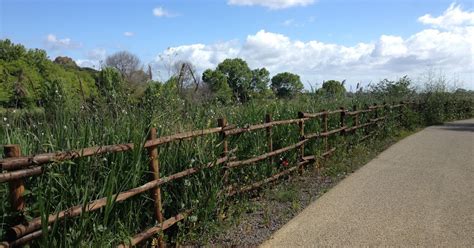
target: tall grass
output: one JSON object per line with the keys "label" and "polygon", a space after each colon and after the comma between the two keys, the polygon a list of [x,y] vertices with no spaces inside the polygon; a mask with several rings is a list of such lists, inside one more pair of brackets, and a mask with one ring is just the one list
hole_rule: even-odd
{"label": "tall grass", "polygon": [[[116,245],[148,227],[156,225],[153,213],[153,202],[149,194],[142,194],[120,203],[114,203],[111,198],[113,194],[144,184],[151,179],[146,151],[141,148],[151,127],[157,127],[159,136],[217,126],[217,118],[226,117],[229,123],[242,127],[249,124],[261,123],[267,112],[275,120],[296,118],[298,111],[309,112],[318,112],[324,109],[336,109],[342,106],[349,108],[356,104],[360,110],[365,105],[374,103],[375,99],[368,95],[357,95],[336,100],[308,95],[292,100],[261,100],[242,105],[224,106],[213,104],[191,106],[178,99],[166,103],[156,102],[149,106],[119,104],[112,106],[99,106],[83,108],[76,111],[65,111],[60,108],[31,112],[18,110],[5,112],[1,117],[2,125],[0,140],[1,144],[19,144],[24,155],[55,151],[62,151],[94,146],[133,142],[137,148],[132,151],[90,157],[64,162],[48,164],[45,174],[26,180],[26,219],[41,216],[44,220],[48,215],[78,204],[84,204],[100,197],[109,197],[110,201],[105,208],[95,212],[85,213],[78,217],[55,222],[50,231],[44,223],[42,237],[32,244],[48,247],[95,246],[100,247]],[[194,209],[192,216],[183,223],[173,227],[165,232],[168,242],[176,242],[179,233],[199,232],[213,225],[219,212],[225,210],[226,200],[217,194],[224,188],[222,168],[218,166],[162,186],[162,195],[165,217],[170,217],[186,209]],[[222,141],[217,134],[184,141],[173,142],[159,147],[159,154],[161,177],[214,161],[222,152]],[[244,185],[263,179],[283,169],[276,157],[274,165],[265,161],[230,171],[229,184]],[[267,152],[266,135],[263,130],[230,137],[229,148],[237,148],[236,155],[240,160]],[[295,143],[300,139],[297,125],[273,127],[274,150]],[[1,219],[0,241],[4,236],[4,230],[15,219],[9,210],[7,183],[0,186],[0,201]],[[428,122],[428,112],[434,108],[427,102],[421,115],[414,112],[406,113],[407,118],[402,125],[408,127]],[[472,116],[472,110],[461,113],[458,108],[464,105],[446,96],[447,106],[456,113],[452,118],[461,118]],[[318,154],[323,150],[321,141],[306,145],[306,154]],[[380,134],[381,138],[389,136],[399,129],[398,123],[390,122]],[[321,122],[312,121],[306,124],[306,133],[321,131]],[[296,163],[297,157],[295,150],[280,155],[292,164]],[[332,116],[329,121],[329,129],[338,128],[340,116]],[[364,134],[360,133],[347,138],[348,143],[354,142]],[[331,146],[337,146],[343,138],[331,139]],[[370,117],[366,116],[360,120],[362,124]],[[472,98],[469,103],[472,109]],[[463,97],[461,101],[469,101]]]}

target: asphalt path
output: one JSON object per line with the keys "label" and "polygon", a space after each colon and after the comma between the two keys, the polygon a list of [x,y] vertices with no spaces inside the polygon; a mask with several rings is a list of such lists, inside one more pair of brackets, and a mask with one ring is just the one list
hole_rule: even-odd
{"label": "asphalt path", "polygon": [[319,247],[390,246],[405,247],[409,246],[438,247],[474,247],[474,119],[447,123],[442,126],[432,126],[404,139],[392,146],[327,192],[274,234],[269,240],[260,247]]}

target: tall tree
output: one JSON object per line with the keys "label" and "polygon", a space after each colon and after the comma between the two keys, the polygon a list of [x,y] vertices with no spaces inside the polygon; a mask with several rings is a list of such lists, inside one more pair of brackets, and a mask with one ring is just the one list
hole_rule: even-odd
{"label": "tall tree", "polygon": [[259,68],[261,69],[256,69],[252,70],[252,78],[251,85],[250,85],[252,90],[258,93],[260,93],[268,89],[268,85],[270,81],[270,75],[269,71],[265,68]]}
{"label": "tall tree", "polygon": [[346,92],[346,90],[344,86],[345,80],[341,82],[334,80],[331,80],[323,82],[322,88],[322,93],[327,95],[328,96],[334,97],[343,96]]}
{"label": "tall tree", "polygon": [[239,58],[235,58],[233,59],[226,59],[218,65],[216,70],[221,72],[226,78],[228,84],[232,90],[235,98],[243,103],[249,99],[249,94],[251,90],[252,72],[245,61]]}
{"label": "tall tree", "polygon": [[271,80],[271,87],[272,89],[278,97],[283,98],[291,98],[302,91],[303,89],[303,85],[300,79],[299,75],[294,74],[287,72],[283,72],[285,73],[280,73],[274,76]]}
{"label": "tall tree", "polygon": [[218,70],[214,70],[208,69],[202,74],[202,79],[209,87],[216,99],[221,102],[226,103],[230,101],[232,97],[232,91],[227,81],[227,77],[220,71]]}
{"label": "tall tree", "polygon": [[106,58],[106,66],[115,68],[127,79],[131,79],[134,73],[137,71],[141,70],[141,62],[139,58],[135,55],[127,51],[120,51],[111,55]]}

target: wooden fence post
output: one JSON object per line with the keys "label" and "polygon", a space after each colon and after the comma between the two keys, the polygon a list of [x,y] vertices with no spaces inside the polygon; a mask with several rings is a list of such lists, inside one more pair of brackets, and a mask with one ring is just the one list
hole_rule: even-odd
{"label": "wooden fence post", "polygon": [[[153,146],[148,148],[149,157],[150,161],[149,166],[152,173],[153,180],[157,180],[160,179],[159,165],[158,154],[158,150],[157,146]],[[164,221],[162,213],[161,191],[159,186],[152,190],[152,196],[155,203],[155,217],[162,227]],[[157,138],[157,132],[156,128],[151,128],[148,138],[149,140],[153,140]],[[160,247],[165,247],[163,239],[161,234],[158,241]]]}
{"label": "wooden fence post", "polygon": [[[270,126],[266,128],[267,139],[268,151],[268,152],[272,152],[273,150],[272,132],[272,127]],[[265,117],[265,123],[269,123],[273,120],[272,119],[270,114],[266,114]],[[272,155],[269,159],[270,165],[273,165],[274,161],[274,157]]]}
{"label": "wooden fence post", "polygon": [[[218,126],[222,128],[220,135],[223,146],[223,152],[221,153],[221,157],[224,157],[228,155],[228,143],[227,138],[225,132],[225,128],[228,124],[226,118],[224,117],[218,119]],[[228,182],[229,170],[227,167],[224,171],[223,180],[224,186],[227,186]]]}
{"label": "wooden fence post", "polygon": [[[326,133],[328,130],[328,113],[325,109],[324,111],[323,109],[324,113],[322,116],[323,124],[323,131]],[[325,136],[324,138],[324,142],[325,152],[329,151],[328,144],[328,136]]]}
{"label": "wooden fence post", "polygon": [[[304,129],[305,125],[304,124],[304,120],[302,120],[298,123],[299,125],[300,136],[299,139],[300,141],[304,140],[305,133]],[[305,155],[305,146],[304,144],[300,146],[298,158],[299,161],[303,161],[303,159]],[[298,112],[298,118],[304,118],[304,113],[302,112]],[[301,175],[303,172],[303,167],[302,165],[299,169],[299,174]]]}
{"label": "wooden fence post", "polygon": [[[302,119],[299,123],[299,127],[300,135],[299,139],[301,142],[304,138],[305,134],[304,127],[305,127],[304,122]],[[304,156],[304,150],[305,148],[304,143],[300,148],[299,158],[301,162],[302,161]],[[304,118],[304,113],[302,112],[298,112],[298,118]]]}
{"label": "wooden fence post", "polygon": [[[364,125],[365,124],[369,123],[370,125],[371,120],[370,122],[371,117],[371,113],[369,113],[373,110],[370,109],[368,104],[365,104],[364,106],[364,110],[365,110],[369,111],[365,113],[365,121]],[[370,131],[372,125],[365,126],[363,130],[366,136],[369,135]],[[366,120],[368,119],[368,121]],[[368,115],[368,118],[367,117]]]}
{"label": "wooden fence post", "polygon": [[[24,183],[22,179],[11,181],[9,183],[10,203],[12,211],[13,211],[19,214],[14,222],[20,222],[23,218],[23,213],[25,206],[25,202],[23,196],[25,189]],[[4,154],[5,158],[20,157],[21,155],[21,150],[19,145],[4,145]]]}
{"label": "wooden fence post", "polygon": [[[345,119],[346,111],[344,107],[340,107],[341,112],[340,115],[340,126],[342,129],[345,125]],[[342,130],[341,133],[343,135],[345,134],[345,130]]]}
{"label": "wooden fence post", "polygon": [[[357,105],[353,105],[353,111],[356,112],[354,119],[354,126],[358,126],[359,124],[359,113],[357,113],[356,110],[357,112]],[[357,131],[357,129],[355,129],[354,132],[355,134]]]}
{"label": "wooden fence post", "polygon": [[226,136],[224,129],[227,125],[227,122],[226,118],[221,118],[219,119],[218,120],[218,126],[222,128],[221,134],[221,138],[223,143],[223,154],[222,152],[221,156],[224,157],[227,155],[228,151],[228,144]]}

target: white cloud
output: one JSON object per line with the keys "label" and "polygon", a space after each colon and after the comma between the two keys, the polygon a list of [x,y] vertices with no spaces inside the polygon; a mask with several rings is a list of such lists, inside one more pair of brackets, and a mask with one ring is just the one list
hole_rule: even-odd
{"label": "white cloud", "polygon": [[131,37],[135,35],[134,34],[133,32],[126,31],[128,32],[124,32],[123,35],[127,37]]}
{"label": "white cloud", "polygon": [[293,7],[298,6],[306,6],[314,3],[316,1],[314,0],[228,0],[228,4],[232,5],[247,6],[252,6],[257,5],[269,8],[270,9],[281,9]]}
{"label": "white cloud", "polygon": [[94,48],[96,49],[89,50],[86,54],[85,59],[77,59],[75,60],[77,65],[81,67],[87,67],[96,69],[100,69],[101,65],[105,59],[107,54],[106,50],[102,48]]}
{"label": "white cloud", "polygon": [[[425,71],[430,67],[438,68],[449,74],[454,75],[467,83],[472,83],[474,68],[473,56],[474,48],[474,27],[463,20],[462,24],[456,24],[456,28],[451,29],[437,28],[429,28],[416,33],[406,38],[389,35],[382,35],[377,41],[348,46],[337,44],[321,42],[317,40],[302,41],[293,39],[285,35],[261,30],[254,34],[249,36],[242,42],[235,41],[221,42],[209,45],[203,44],[188,45],[173,47],[163,52],[157,57],[157,61],[164,56],[188,60],[195,64],[199,70],[214,68],[220,62],[226,58],[240,57],[247,61],[251,68],[266,67],[273,74],[284,71],[288,71],[300,74],[304,82],[320,83],[324,80],[333,79],[347,79],[349,84],[355,85],[359,80],[366,83],[386,78],[394,78],[406,75],[414,77]],[[442,20],[436,25],[440,27],[452,26],[453,22],[449,18],[431,17],[437,20]],[[474,13],[460,10],[463,17]],[[453,8],[450,7],[443,16]],[[468,87],[474,88],[474,85]]]}
{"label": "white cloud", "polygon": [[45,41],[46,45],[49,49],[55,50],[66,49],[72,49],[80,47],[80,44],[73,42],[72,41],[70,38],[65,38],[61,39],[57,38],[57,36],[53,34],[48,34],[46,37]]}
{"label": "white cloud", "polygon": [[102,48],[96,48],[87,52],[87,59],[92,60],[101,61],[105,60],[106,54],[106,50]]}
{"label": "white cloud", "polygon": [[153,12],[152,10],[154,16],[161,17],[173,17],[174,15],[168,11],[166,10],[162,7],[157,7],[153,9]]}
{"label": "white cloud", "polygon": [[292,24],[296,24],[295,23],[294,19],[289,19],[285,20],[282,24],[284,26],[288,27],[294,25]]}
{"label": "white cloud", "polygon": [[77,65],[81,67],[86,67],[93,68],[97,70],[100,69],[100,62],[96,60],[82,59],[77,59],[76,62]]}
{"label": "white cloud", "polygon": [[470,25],[474,25],[474,12],[467,12],[462,10],[460,6],[453,3],[449,7],[442,15],[434,18],[431,14],[427,14],[418,18],[418,22],[419,21],[424,24],[431,25],[436,28],[451,29],[460,26]]}

